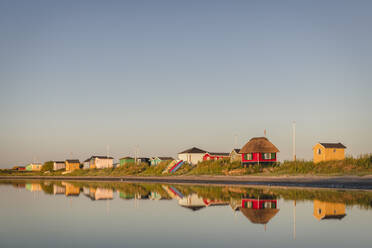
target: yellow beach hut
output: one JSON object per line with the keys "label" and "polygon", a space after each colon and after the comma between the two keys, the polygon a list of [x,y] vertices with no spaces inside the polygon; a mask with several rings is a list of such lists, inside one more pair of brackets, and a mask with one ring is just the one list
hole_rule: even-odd
{"label": "yellow beach hut", "polygon": [[345,157],[345,152],[346,146],[340,143],[322,143],[318,142],[313,148],[313,159],[314,163],[323,162],[321,161],[339,160],[343,160]]}

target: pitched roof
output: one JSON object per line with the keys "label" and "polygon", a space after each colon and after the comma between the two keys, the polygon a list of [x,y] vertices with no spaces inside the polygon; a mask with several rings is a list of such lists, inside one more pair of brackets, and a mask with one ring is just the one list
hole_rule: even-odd
{"label": "pitched roof", "polygon": [[263,209],[257,209],[243,208],[239,208],[239,209],[243,214],[246,217],[253,223],[256,224],[267,224],[279,211],[279,209],[269,209],[271,208]]}
{"label": "pitched roof", "polygon": [[207,153],[211,155],[215,155],[218,156],[216,155],[225,156],[229,156],[230,154],[231,153],[221,152],[209,152]]}
{"label": "pitched roof", "polygon": [[339,220],[343,219],[346,215],[347,214],[340,214],[338,215],[326,215],[322,218],[321,219],[321,220],[334,219],[339,219]]}
{"label": "pitched roof", "polygon": [[103,156],[91,156],[91,158],[95,158],[104,159],[113,159],[113,157]]}
{"label": "pitched roof", "polygon": [[77,159],[67,159],[66,162],[71,163],[79,163],[81,162]]}
{"label": "pitched roof", "polygon": [[171,157],[156,157],[159,158],[161,160],[175,160]]}
{"label": "pitched roof", "polygon": [[341,143],[321,143],[319,141],[319,145],[320,144],[324,147],[327,148],[339,148],[344,149],[347,147],[345,146]]}
{"label": "pitched roof", "polygon": [[201,209],[205,208],[205,206],[188,206],[182,205],[180,206],[188,209],[189,209],[193,211],[197,211]]}
{"label": "pitched roof", "polygon": [[264,153],[275,153],[280,151],[265,137],[254,137],[247,142],[240,151],[239,153],[253,153],[257,152]]}
{"label": "pitched roof", "polygon": [[240,151],[240,149],[239,148],[235,148],[231,151],[236,151],[234,152],[239,153]]}
{"label": "pitched roof", "polygon": [[207,153],[207,152],[203,150],[196,147],[193,147],[191,148],[179,153],[179,154],[188,153]]}
{"label": "pitched roof", "polygon": [[127,156],[125,157],[123,157],[118,160],[127,159],[135,159],[133,157]]}

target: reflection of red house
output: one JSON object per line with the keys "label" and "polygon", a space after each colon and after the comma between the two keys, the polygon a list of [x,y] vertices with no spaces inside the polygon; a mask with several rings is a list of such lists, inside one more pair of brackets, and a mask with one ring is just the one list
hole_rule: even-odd
{"label": "reflection of red house", "polygon": [[277,200],[275,199],[262,199],[258,198],[256,199],[250,198],[246,198],[241,200],[241,206],[239,209],[245,217],[247,217],[252,223],[257,224],[264,224],[265,226],[265,231],[266,229],[266,225],[279,211],[279,209],[277,209]]}
{"label": "reflection of red house", "polygon": [[272,163],[277,161],[277,153],[280,151],[265,137],[255,137],[257,138],[253,138],[245,145],[243,147],[240,151],[242,158],[242,164],[251,164],[260,163],[265,164]]}
{"label": "reflection of red house", "polygon": [[230,153],[225,153],[211,152],[207,152],[203,157],[203,161],[210,160],[217,160],[221,159],[228,158],[230,157]]}
{"label": "reflection of red house", "polygon": [[242,208],[261,209],[271,208],[276,209],[277,207],[277,200],[275,199],[242,199],[241,206]]}

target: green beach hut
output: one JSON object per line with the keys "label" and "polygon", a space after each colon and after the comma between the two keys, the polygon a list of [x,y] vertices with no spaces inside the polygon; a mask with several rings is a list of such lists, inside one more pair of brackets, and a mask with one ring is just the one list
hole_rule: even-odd
{"label": "green beach hut", "polygon": [[155,166],[159,164],[162,161],[170,161],[175,160],[171,157],[151,157],[150,160],[150,164],[151,166]]}
{"label": "green beach hut", "polygon": [[120,165],[121,166],[128,164],[133,164],[135,163],[135,159],[131,157],[127,156],[119,159]]}

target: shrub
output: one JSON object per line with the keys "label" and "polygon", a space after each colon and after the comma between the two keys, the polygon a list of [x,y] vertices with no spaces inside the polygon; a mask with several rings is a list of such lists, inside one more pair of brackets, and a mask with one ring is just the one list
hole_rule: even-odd
{"label": "shrub", "polygon": [[45,162],[42,167],[41,169],[41,173],[42,172],[51,171],[49,172],[53,171],[53,163],[54,165],[53,161],[47,161],[49,162]]}

